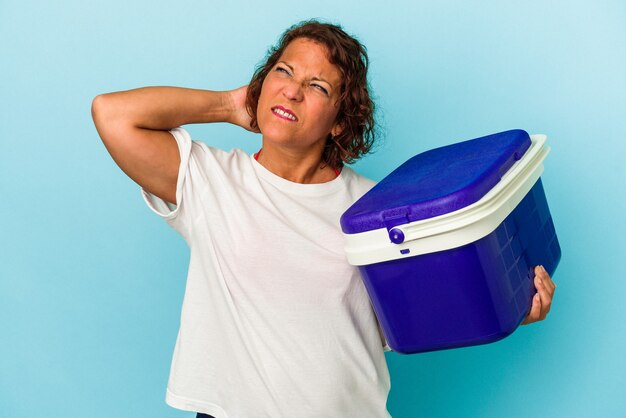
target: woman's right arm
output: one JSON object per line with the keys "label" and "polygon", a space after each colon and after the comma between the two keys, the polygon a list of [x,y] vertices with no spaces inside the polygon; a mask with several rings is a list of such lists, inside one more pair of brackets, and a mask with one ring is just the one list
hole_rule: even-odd
{"label": "woman's right arm", "polygon": [[229,122],[250,130],[249,123],[250,119],[245,110],[245,102],[246,86],[232,91],[220,92],[173,87],[146,87],[132,90],[99,95],[92,102],[92,116],[97,130],[105,146],[119,167],[145,190],[169,202],[176,204],[175,192],[180,161],[180,157],[176,141],[168,130],[182,125],[196,123]]}

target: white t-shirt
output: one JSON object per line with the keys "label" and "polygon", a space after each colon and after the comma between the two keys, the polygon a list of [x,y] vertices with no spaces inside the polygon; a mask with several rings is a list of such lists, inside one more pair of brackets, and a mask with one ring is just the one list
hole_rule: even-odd
{"label": "white t-shirt", "polygon": [[270,172],[240,149],[226,152],[192,140],[183,128],[171,130],[177,141],[181,157],[176,194],[178,207],[142,190],[146,203],[184,237],[190,248],[190,262],[178,336],[172,362],[165,402],[174,408],[210,414],[218,418],[304,418],[345,417],[374,418],[390,417],[386,407],[390,379],[383,349],[384,339],[357,269],[348,263],[344,254],[344,242],[339,223],[340,216],[352,203],[373,186],[372,182],[345,166],[337,179],[321,184],[301,184],[288,181]]}

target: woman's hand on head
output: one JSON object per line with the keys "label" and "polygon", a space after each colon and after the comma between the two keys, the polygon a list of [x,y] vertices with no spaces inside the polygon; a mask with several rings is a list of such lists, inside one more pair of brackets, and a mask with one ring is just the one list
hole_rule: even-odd
{"label": "woman's hand on head", "polygon": [[531,310],[522,323],[524,325],[543,320],[545,319],[550,309],[556,287],[550,276],[542,266],[537,266],[535,269],[535,276],[534,281],[537,292],[533,297]]}
{"label": "woman's hand on head", "polygon": [[228,122],[234,124],[252,132],[259,133],[259,129],[254,129],[250,126],[251,118],[246,108],[247,85],[227,92],[228,106],[230,110],[230,116]]}

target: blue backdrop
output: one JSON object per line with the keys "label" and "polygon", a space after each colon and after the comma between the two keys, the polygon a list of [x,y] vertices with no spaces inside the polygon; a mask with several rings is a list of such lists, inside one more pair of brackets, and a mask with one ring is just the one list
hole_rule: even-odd
{"label": "blue backdrop", "polygon": [[[0,215],[0,416],[12,418],[192,417],[165,405],[164,396],[184,288],[189,251],[182,239],[143,204],[138,187],[118,169],[99,140],[90,116],[90,103],[97,94],[149,85],[170,85],[219,90],[247,84],[254,67],[285,28],[302,19],[318,17],[338,22],[367,45],[371,59],[371,82],[379,107],[379,117],[384,137],[375,153],[356,165],[357,170],[377,181],[411,155],[438,146],[512,128],[547,134],[551,149],[543,179],[564,255],[554,278],[559,285],[548,321],[520,328],[510,337],[491,345],[408,356],[386,353],[393,382],[388,407],[394,417],[614,417],[626,415],[626,280],[621,261],[625,261],[624,133],[626,129],[626,4],[622,1],[432,1],[376,2],[320,0],[302,5],[291,2],[109,0],[59,2],[3,0],[0,4],[0,192],[3,198]],[[239,147],[251,152],[259,148],[260,137],[228,125],[190,125],[193,137],[223,148]]]}

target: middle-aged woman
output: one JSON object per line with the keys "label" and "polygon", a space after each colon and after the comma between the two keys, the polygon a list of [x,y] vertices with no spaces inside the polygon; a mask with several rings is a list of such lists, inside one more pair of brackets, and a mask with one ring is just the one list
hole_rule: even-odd
{"label": "middle-aged woman", "polygon": [[[179,331],[166,396],[167,403],[176,408],[197,412],[199,417],[234,418],[267,417],[389,417],[386,407],[390,381],[384,354],[385,343],[357,270],[345,261],[339,216],[374,184],[345,165],[367,153],[374,138],[373,104],[367,86],[368,58],[364,47],[338,26],[309,20],[288,29],[246,87],[223,92],[167,87],[151,87],[100,95],[93,101],[92,110],[96,128],[110,154],[123,171],[141,186],[146,203],[184,237],[190,248],[190,263]],[[226,152],[192,140],[181,124],[227,122],[262,134],[262,150],[251,156],[237,149]],[[555,287],[548,275],[538,266],[535,282],[538,292],[525,324],[546,318]]]}

